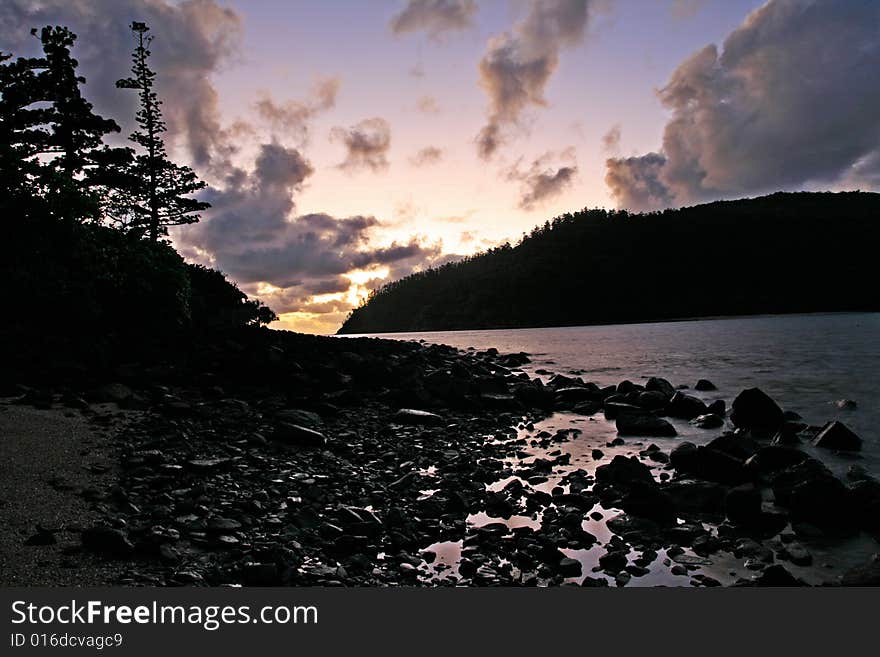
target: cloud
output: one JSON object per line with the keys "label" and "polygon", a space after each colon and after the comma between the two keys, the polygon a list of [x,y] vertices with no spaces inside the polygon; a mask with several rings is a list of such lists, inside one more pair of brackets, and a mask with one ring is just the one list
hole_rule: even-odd
{"label": "cloud", "polygon": [[674,18],[682,20],[691,18],[701,11],[706,4],[706,0],[672,0],[670,10]]}
{"label": "cloud", "polygon": [[619,124],[615,124],[601,137],[601,143],[602,151],[606,153],[615,153],[619,151],[621,135],[621,127]]}
{"label": "cloud", "polygon": [[543,0],[532,4],[529,14],[511,30],[491,39],[486,53],[479,64],[480,84],[489,97],[488,120],[476,138],[478,152],[483,159],[489,159],[506,139],[505,130],[520,124],[521,114],[530,106],[545,106],[544,92],[547,84],[558,66],[560,49],[578,45],[582,40],[592,12],[594,3],[587,0]]}
{"label": "cloud", "polygon": [[254,103],[254,108],[260,118],[269,123],[271,127],[297,139],[302,143],[306,141],[308,124],[318,113],[334,108],[341,81],[334,77],[319,79],[312,88],[311,98],[306,102],[294,100],[279,103],[274,101],[270,94],[266,93]]}
{"label": "cloud", "polygon": [[[578,171],[573,147],[559,153],[549,151],[532,162],[528,168],[524,170],[520,169],[522,158],[504,172],[505,178],[512,181],[519,181],[521,185],[521,192],[518,204],[521,209],[529,211],[558,196],[573,183]],[[564,160],[565,164],[558,166],[551,164],[555,160]]]}
{"label": "cloud", "polygon": [[426,95],[421,97],[417,100],[416,107],[417,110],[425,114],[438,114],[440,111],[440,107],[437,100],[434,96]]}
{"label": "cloud", "polygon": [[391,133],[389,124],[384,118],[375,117],[360,121],[355,125],[348,128],[336,127],[331,130],[331,138],[342,142],[346,148],[346,158],[338,167],[350,172],[367,169],[377,172],[388,168],[387,154],[390,148],[391,140]]}
{"label": "cloud", "polygon": [[439,147],[429,146],[421,149],[413,156],[409,160],[412,165],[418,167],[433,165],[438,163],[442,160],[444,152]]}
{"label": "cloud", "polygon": [[392,33],[398,36],[407,33],[419,31],[424,31],[433,39],[438,40],[447,32],[468,29],[472,24],[473,18],[477,10],[477,3],[473,0],[408,0],[406,6],[398,13],[392,17],[390,25]]}
{"label": "cloud", "polygon": [[237,57],[242,35],[242,18],[233,10],[222,7],[213,0],[185,0],[179,3],[166,0],[119,0],[100,2],[91,0],[4,0],[0,5],[0,49],[22,55],[33,53],[38,44],[29,34],[30,28],[51,24],[68,25],[79,37],[73,54],[81,64],[80,71],[88,80],[83,92],[100,113],[115,118],[123,127],[123,135],[132,130],[137,100],[135,93],[115,88],[115,80],[130,75],[131,53],[134,47],[133,37],[128,27],[132,20],[147,22],[153,35],[151,65],[157,72],[156,90],[166,102],[162,108],[168,128],[168,138],[187,147],[194,163],[209,164],[221,138],[217,95],[210,76]]}
{"label": "cloud", "polygon": [[667,84],[657,94],[672,116],[664,129],[662,151],[637,158],[609,159],[606,180],[619,205],[639,210],[788,189],[843,185],[877,186],[880,157],[880,85],[876,84],[880,61],[880,4],[872,0],[854,0],[844,3],[827,0],[772,0],[752,13],[725,40],[721,49],[709,44],[678,65]]}

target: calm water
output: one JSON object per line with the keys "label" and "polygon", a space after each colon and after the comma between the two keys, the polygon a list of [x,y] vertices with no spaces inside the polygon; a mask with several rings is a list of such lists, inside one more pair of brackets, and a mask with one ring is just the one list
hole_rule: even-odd
{"label": "calm water", "polygon": [[[841,419],[865,440],[861,455],[838,455],[803,444],[802,448],[826,462],[840,477],[855,462],[880,476],[880,442],[876,429],[880,415],[880,313],[759,317],[611,326],[389,334],[380,336],[448,344],[462,349],[495,347],[502,352],[528,352],[533,362],[522,368],[532,376],[550,377],[535,370],[577,375],[602,385],[657,376],[692,387],[698,378],[710,378],[719,389],[713,392],[693,393],[707,400],[721,398],[730,403],[741,389],[756,386],[762,388],[786,409],[797,411],[810,423],[821,424],[831,419]],[[530,429],[520,426],[516,437],[529,440],[540,430],[573,429],[572,440],[561,447],[572,456],[570,465],[556,469],[548,481],[533,487],[549,493],[569,470],[582,469],[591,472],[618,454],[634,456],[651,441],[667,452],[683,439],[705,444],[721,431],[697,429],[683,421],[671,420],[679,434],[679,438],[629,439],[620,447],[609,444],[617,435],[615,425],[600,414],[590,417],[558,412]],[[815,560],[809,568],[785,564],[794,574],[815,585],[832,581],[848,568],[863,562],[877,551],[877,541],[863,534],[846,539],[805,541]],[[684,556],[696,560],[686,575],[673,575],[663,549],[645,576],[632,579],[632,586],[688,586],[694,574],[703,573],[725,584],[754,575],[731,553],[719,552],[704,560],[687,549]],[[595,521],[586,517],[582,527],[596,536],[601,544],[587,550],[565,550],[566,554],[581,561],[584,575],[603,577],[596,564],[611,533],[605,522],[621,511],[595,506],[604,518]],[[458,541],[425,546],[437,554],[436,564],[419,566],[424,579],[435,582],[456,573],[463,542]],[[507,465],[515,469],[558,448],[553,444],[548,449],[528,448],[524,457],[511,458]],[[540,514],[501,520],[511,528],[521,525],[540,528]],[[477,527],[500,520],[479,512],[468,517],[468,526]],[[839,410],[835,402],[841,399],[854,399],[858,405],[854,410]],[[590,453],[598,447],[605,455],[597,461]],[[497,491],[508,482],[507,478],[488,487]],[[659,477],[663,466],[646,461]]]}
{"label": "calm water", "polygon": [[[526,352],[532,355],[532,363],[522,368],[533,376],[538,368],[566,374],[576,373],[601,385],[616,383],[623,379],[638,380],[651,376],[662,376],[677,384],[693,386],[698,378],[709,378],[719,390],[699,395],[707,399],[724,398],[729,404],[740,390],[757,385],[787,410],[796,411],[813,425],[840,418],[865,441],[860,463],[875,475],[880,475],[880,342],[880,313],[861,314],[824,314],[772,316],[604,326],[385,334],[380,337],[445,343],[462,349],[495,347],[502,352]],[[838,410],[835,401],[850,398],[859,404],[856,410]],[[824,454],[825,459],[837,471],[848,463]]]}

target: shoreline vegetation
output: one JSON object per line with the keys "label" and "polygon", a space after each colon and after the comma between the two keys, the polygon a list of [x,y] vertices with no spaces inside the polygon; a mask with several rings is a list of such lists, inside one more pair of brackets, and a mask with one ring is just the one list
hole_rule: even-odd
{"label": "shoreline vegetation", "polygon": [[[186,201],[199,182],[164,158],[157,99],[151,94],[144,25],[136,23],[135,76],[120,86],[140,89],[143,130],[135,135],[139,153],[105,153],[102,136],[113,129],[80,95],[70,31],[48,27],[40,33],[47,57],[35,60],[0,59],[3,129],[11,148],[0,151],[2,209],[10,220],[0,246],[0,274],[11,291],[10,318],[0,326],[0,413],[8,432],[1,437],[10,465],[29,464],[0,501],[2,585],[35,583],[34,563],[65,570],[56,583],[110,578],[117,585],[494,585],[628,585],[653,572],[687,585],[713,586],[722,583],[708,568],[718,554],[746,569],[734,582],[743,585],[796,585],[810,579],[831,584],[880,584],[880,560],[840,573],[813,562],[810,545],[858,538],[876,542],[880,512],[880,483],[855,465],[844,482],[797,446],[806,440],[822,448],[856,452],[862,441],[840,423],[810,428],[755,388],[709,404],[660,378],[605,387],[559,374],[546,383],[521,371],[529,356],[369,338],[340,339],[269,330],[272,311],[246,296],[220,272],[186,262],[164,239],[166,226],[197,219],[200,203]],[[574,429],[546,431],[541,423],[557,412],[607,419],[620,435],[593,450],[589,464],[573,466],[566,444],[583,439]],[[639,280],[666,302],[689,288],[663,270],[639,273]],[[693,422],[715,437],[701,447],[678,439],[670,419]],[[64,417],[82,433],[67,440],[54,429]],[[122,208],[126,222],[110,227],[110,208]],[[460,555],[447,564],[442,550],[457,544]],[[29,444],[42,450],[45,468],[29,453]],[[122,183],[96,175],[112,170],[122,174]],[[851,197],[873,209],[875,196]],[[142,186],[155,173],[165,184]],[[864,239],[856,247],[873,248],[874,240]],[[43,515],[48,502],[59,513]]]}
{"label": "shoreline vegetation", "polygon": [[641,214],[594,209],[562,215],[537,227],[516,246],[506,244],[440,267],[412,274],[378,289],[344,321],[337,334],[356,334],[616,324],[693,318],[835,311],[880,311],[880,297],[864,286],[873,277],[871,245],[880,237],[880,194],[861,192],[781,192],[772,195]]}

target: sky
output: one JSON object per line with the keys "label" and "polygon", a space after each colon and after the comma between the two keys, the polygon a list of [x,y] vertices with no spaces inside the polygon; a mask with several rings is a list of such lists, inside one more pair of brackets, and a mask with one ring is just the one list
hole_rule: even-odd
{"label": "sky", "polygon": [[350,309],[381,283],[510,241],[556,215],[592,206],[645,211],[786,189],[878,189],[880,181],[880,3],[870,0],[511,0],[226,0],[5,0],[0,6],[0,50],[31,55],[36,45],[29,28],[51,23],[68,25],[81,36],[74,52],[87,79],[84,94],[101,111],[130,130],[135,100],[112,84],[127,73],[132,40],[127,23],[145,20],[153,30],[152,50],[172,153],[210,184],[204,198],[213,204],[200,223],[173,231],[173,243],[187,258],[222,269],[248,294],[261,298],[281,316],[273,327],[320,333],[334,333]]}

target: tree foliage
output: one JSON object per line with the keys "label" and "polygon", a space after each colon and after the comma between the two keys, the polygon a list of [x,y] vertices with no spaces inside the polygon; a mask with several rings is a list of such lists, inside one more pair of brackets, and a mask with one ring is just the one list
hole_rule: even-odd
{"label": "tree foliage", "polygon": [[759,198],[721,202],[646,214],[594,209],[562,215],[536,228],[516,246],[507,245],[390,283],[373,293],[345,322],[339,333],[352,333],[578,325],[727,315],[880,309],[880,295],[864,282],[874,279],[873,258],[880,231],[880,194],[847,192],[843,193],[779,193]]}

